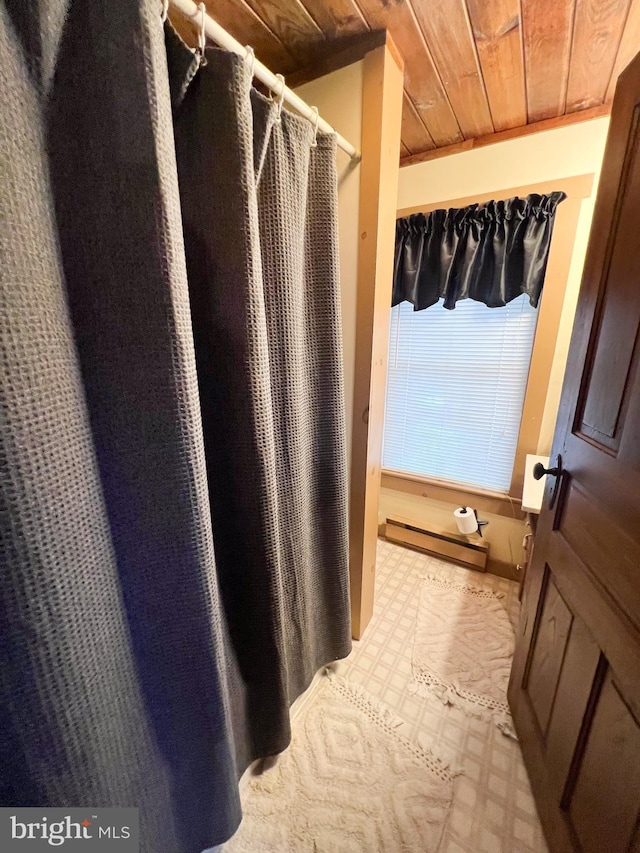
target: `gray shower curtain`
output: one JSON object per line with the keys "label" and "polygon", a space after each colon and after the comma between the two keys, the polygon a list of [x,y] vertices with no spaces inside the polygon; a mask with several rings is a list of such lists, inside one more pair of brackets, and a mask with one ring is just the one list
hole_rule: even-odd
{"label": "gray shower curtain", "polygon": [[284,748],[289,740],[288,705],[307,687],[319,666],[349,653],[347,494],[337,251],[335,138],[319,134],[315,144],[311,123],[284,111],[279,118],[276,104],[252,90],[249,69],[241,57],[216,49],[207,50],[207,64],[193,74],[193,55],[168,24],[167,45],[174,98],[174,121],[181,201],[217,567],[231,638],[245,684],[252,746],[256,754],[272,754]]}
{"label": "gray shower curtain", "polygon": [[[184,188],[181,211],[165,48],[156,0],[84,2],[3,0],[0,6],[0,60],[4,73],[0,96],[0,333],[1,407],[0,440],[0,805],[139,806],[144,853],[194,853],[228,838],[241,818],[236,780],[252,758],[285,748],[288,739],[287,706],[321,664],[348,652],[343,442],[334,267],[314,263],[314,228],[334,247],[334,198],[295,186],[294,197],[307,198],[302,256],[287,298],[304,300],[281,313],[291,323],[279,331],[268,277],[257,276],[270,251],[256,228],[258,204],[269,215],[248,169],[246,191],[233,182],[234,196],[214,176],[200,174],[200,202],[225,196],[231,207],[217,210],[236,231],[217,261],[225,275],[208,281],[218,298],[198,305],[198,279],[187,282],[185,243],[193,272],[193,222]],[[247,87],[238,92],[238,138],[224,138],[240,165],[253,155]],[[277,147],[264,135],[264,175]],[[202,336],[219,335],[208,366]],[[294,338],[291,355],[279,361],[282,336]],[[218,127],[228,120],[216,102],[209,120]],[[214,449],[216,428],[231,461]],[[320,204],[327,223],[309,213]],[[183,100],[198,90],[181,85]],[[194,129],[194,146],[207,145]]]}

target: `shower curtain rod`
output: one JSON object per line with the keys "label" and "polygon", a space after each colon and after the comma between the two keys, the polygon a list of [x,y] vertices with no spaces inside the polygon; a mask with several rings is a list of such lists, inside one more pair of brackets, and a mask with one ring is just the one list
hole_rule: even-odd
{"label": "shower curtain rod", "polygon": [[[317,112],[285,85],[283,87],[283,79],[279,78],[255,57],[253,68],[254,76],[262,82],[272,91],[282,95],[285,102],[291,106],[299,113],[315,125],[317,120],[317,128],[325,133],[335,134],[338,146],[353,159],[360,159],[360,154],[356,148],[337,132],[323,119],[317,116]],[[207,36],[218,45],[243,57],[247,57],[247,49],[243,46],[222,27],[206,13],[204,19],[204,27]],[[199,8],[193,0],[169,0],[170,5],[192,20],[198,22],[201,13]]]}

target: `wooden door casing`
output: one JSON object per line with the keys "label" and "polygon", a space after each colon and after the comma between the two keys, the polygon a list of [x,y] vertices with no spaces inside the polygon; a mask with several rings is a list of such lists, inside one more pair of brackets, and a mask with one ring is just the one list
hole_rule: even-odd
{"label": "wooden door casing", "polygon": [[544,830],[552,853],[623,853],[640,850],[640,373],[640,56],[624,72],[616,93],[552,454],[553,464],[559,454],[565,467],[555,507],[549,507],[554,481],[549,476],[532,560],[524,588],[522,613],[508,696]]}

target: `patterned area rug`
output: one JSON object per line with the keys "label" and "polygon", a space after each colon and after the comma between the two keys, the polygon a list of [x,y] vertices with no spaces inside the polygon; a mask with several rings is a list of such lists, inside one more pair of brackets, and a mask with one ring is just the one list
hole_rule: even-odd
{"label": "patterned area rug", "polygon": [[224,847],[225,853],[389,853],[436,853],[452,798],[452,773],[448,766],[426,750],[412,744],[397,733],[399,721],[361,688],[334,675],[324,678],[294,720],[291,745],[272,768],[249,780],[243,795],[244,819],[237,833]]}
{"label": "patterned area rug", "polygon": [[506,734],[511,734],[507,690],[515,639],[513,629],[500,595],[492,591],[425,575],[421,587],[412,662],[414,682],[410,689],[415,693],[435,692],[445,703],[459,706],[470,713],[480,716],[494,717]]}

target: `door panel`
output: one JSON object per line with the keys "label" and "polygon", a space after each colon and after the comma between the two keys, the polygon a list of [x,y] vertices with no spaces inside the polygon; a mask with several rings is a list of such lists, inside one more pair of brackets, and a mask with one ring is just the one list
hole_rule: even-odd
{"label": "door panel", "polygon": [[542,606],[535,635],[530,647],[530,659],[524,687],[530,698],[531,704],[539,726],[542,738],[545,739],[559,680],[572,622],[572,615],[559,593],[551,575],[547,574],[544,591],[541,600]]}
{"label": "door panel", "polygon": [[595,686],[598,682],[598,668],[601,663],[601,656],[599,648],[578,616],[574,616],[566,648],[545,744],[545,752],[550,769],[550,778],[558,803],[563,798],[583,724]]}
{"label": "door panel", "polygon": [[620,606],[624,607],[636,623],[640,626],[640,585],[637,580],[640,567],[640,543],[634,540],[633,532],[622,529],[612,515],[574,480],[568,482],[563,499],[562,512],[556,524],[556,529],[571,549]]}
{"label": "door panel", "polygon": [[557,588],[550,568],[546,565],[542,591],[538,600],[538,611],[523,682],[523,691],[528,699],[550,770],[549,780],[559,803],[563,797],[584,720],[593,691],[601,656],[600,650],[580,618],[572,613]]}
{"label": "door panel", "polygon": [[[620,443],[622,418],[630,387],[629,379],[635,367],[634,351],[640,320],[640,301],[634,298],[640,278],[640,253],[630,253],[626,242],[623,238],[613,245],[607,273],[601,285],[606,296],[592,344],[593,355],[583,380],[583,414],[576,431],[592,438],[604,447],[616,450]],[[619,221],[618,228],[634,226],[640,213],[640,174],[638,111],[637,106],[634,111],[623,171],[623,185],[615,214]],[[613,283],[609,294],[608,281]]]}
{"label": "door panel", "polygon": [[509,692],[514,721],[551,852],[611,853],[640,852],[640,565],[640,243],[640,56],[623,73],[616,92],[552,455],[562,455],[564,469],[556,509],[549,509],[549,499],[555,483],[549,475],[532,559],[523,590],[523,603]]}
{"label": "door panel", "polygon": [[574,553],[562,539],[554,538],[549,542],[548,551],[549,564],[555,567],[557,585],[564,599],[573,613],[584,614],[583,620],[591,637],[618,675],[618,680],[626,684],[625,694],[636,711],[640,710],[640,697],[637,690],[640,685],[640,635],[635,627],[610,597],[602,592],[602,586],[596,581],[586,565],[580,562]]}
{"label": "door panel", "polygon": [[640,808],[640,728],[617,688],[613,677],[609,674],[603,685],[596,707],[571,800],[569,816],[584,853],[627,853],[632,842]]}

